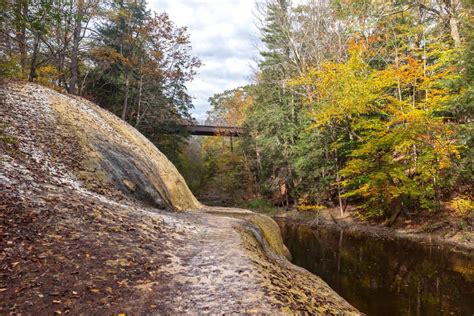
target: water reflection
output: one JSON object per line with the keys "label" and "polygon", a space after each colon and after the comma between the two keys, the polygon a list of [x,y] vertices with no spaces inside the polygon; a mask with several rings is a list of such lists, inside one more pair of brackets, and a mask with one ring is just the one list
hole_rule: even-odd
{"label": "water reflection", "polygon": [[342,296],[360,310],[370,315],[474,315],[474,255],[461,254],[433,247],[429,247],[407,240],[379,238],[341,230],[335,227],[322,227],[312,228],[306,225],[297,224],[278,219],[285,241],[293,256],[294,263],[305,268],[321,277]]}

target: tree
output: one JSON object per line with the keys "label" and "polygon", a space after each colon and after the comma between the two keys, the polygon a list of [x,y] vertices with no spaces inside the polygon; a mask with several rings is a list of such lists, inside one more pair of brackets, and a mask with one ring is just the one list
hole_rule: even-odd
{"label": "tree", "polygon": [[[457,73],[465,66],[456,61],[459,57],[459,47],[466,39],[460,31],[468,29],[463,18],[469,10],[457,1],[405,2],[388,3],[352,0],[334,1],[311,1],[307,4],[295,7],[276,1],[267,3],[262,41],[266,44],[253,92],[254,99],[245,123],[257,149],[253,154],[260,167],[259,179],[263,189],[271,178],[283,178],[288,185],[291,200],[300,200],[329,204],[334,197],[342,213],[347,202],[356,203],[366,216],[384,215],[390,224],[402,210],[424,209],[437,209],[453,187],[454,166],[459,164],[467,138],[460,137],[457,127],[462,120],[455,123],[451,111],[464,109],[466,103],[461,90],[470,85],[460,82]],[[337,41],[324,36],[324,31]],[[320,50],[325,46],[324,55]]]}
{"label": "tree", "polygon": [[99,4],[97,0],[46,1],[25,1],[21,0],[10,2],[6,0],[1,33],[3,38],[2,53],[0,59],[6,65],[5,69],[11,69],[12,75],[21,78],[27,78],[31,81],[36,81],[64,89],[70,92],[76,93],[78,80],[79,56],[82,41],[85,37],[88,30],[87,24],[94,16]]}
{"label": "tree", "polygon": [[[165,13],[157,14],[147,9],[146,1],[124,0],[109,1],[81,0],[55,1],[51,0],[33,1],[2,1],[0,61],[0,75],[25,79],[89,98],[115,113],[139,129],[166,153],[177,159],[179,149],[186,135],[183,125],[190,122],[191,99],[186,89],[186,83],[191,80],[200,64],[199,60],[191,55],[191,47],[186,28],[177,28]],[[180,136],[173,136],[178,129]]]}
{"label": "tree", "polygon": [[[244,200],[258,196],[258,187],[256,181],[256,171],[252,162],[249,158],[248,148],[243,143],[241,138],[235,138],[223,135],[220,137],[210,137],[202,140],[203,163],[205,167],[207,176],[203,186],[210,190],[217,188],[235,204],[240,203]],[[247,86],[226,91],[220,94],[216,94],[209,99],[212,108],[208,113],[207,124],[226,126],[240,126],[245,122],[247,111],[253,102],[253,98],[250,92],[250,88]]]}
{"label": "tree", "polygon": [[98,31],[95,48],[92,52],[92,58],[94,65],[87,82],[87,92],[92,94],[101,105],[109,109],[137,128],[156,144],[171,159],[177,162],[179,158],[179,151],[184,144],[187,133],[183,126],[192,122],[188,111],[192,108],[191,98],[187,92],[185,84],[192,79],[201,62],[195,57],[191,56],[191,47],[186,28],[177,28],[166,14],[153,14],[147,10],[145,2],[114,1],[106,13]]}

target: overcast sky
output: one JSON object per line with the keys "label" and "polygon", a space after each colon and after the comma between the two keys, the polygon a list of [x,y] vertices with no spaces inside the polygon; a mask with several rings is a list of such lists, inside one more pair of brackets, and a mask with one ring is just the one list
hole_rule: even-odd
{"label": "overcast sky", "polygon": [[194,55],[199,57],[203,64],[194,80],[188,84],[188,90],[194,98],[193,102],[195,107],[192,112],[194,117],[199,120],[206,119],[206,113],[209,109],[208,98],[214,94],[246,84],[251,82],[255,61],[258,57],[258,42],[259,33],[255,23],[255,0],[149,0],[150,7],[157,12],[167,12],[172,20],[179,26],[187,26],[190,34]]}

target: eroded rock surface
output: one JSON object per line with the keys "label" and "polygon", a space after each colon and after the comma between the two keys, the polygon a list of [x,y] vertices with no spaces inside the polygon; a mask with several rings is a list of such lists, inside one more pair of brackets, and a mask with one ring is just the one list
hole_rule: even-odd
{"label": "eroded rock surface", "polygon": [[285,313],[298,312],[321,313],[358,313],[355,309],[333,291],[319,278],[289,263],[284,257],[286,249],[272,223],[248,211],[206,208],[196,200],[175,168],[156,148],[134,129],[110,113],[85,100],[64,95],[38,85],[15,82],[1,82],[0,87],[0,114],[7,134],[17,139],[13,144],[0,143],[0,314],[18,313],[31,314],[71,313],[76,314],[145,314],[210,312],[215,313]]}

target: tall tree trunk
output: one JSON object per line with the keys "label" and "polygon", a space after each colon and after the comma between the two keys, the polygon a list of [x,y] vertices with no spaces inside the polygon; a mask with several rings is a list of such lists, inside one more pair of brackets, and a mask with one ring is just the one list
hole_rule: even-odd
{"label": "tall tree trunk", "polygon": [[461,45],[461,38],[460,40],[459,26],[458,28],[459,23],[457,15],[457,12],[460,5],[459,0],[445,0],[446,5],[448,8],[449,24],[451,36],[453,40],[455,48],[459,48]]}
{"label": "tall tree trunk", "polygon": [[59,78],[58,76],[57,81],[55,84],[56,84],[59,86],[65,87],[67,91],[67,86],[65,78],[64,69],[65,61],[66,57],[66,53],[67,52],[63,51],[59,53],[58,62],[58,66],[57,66],[59,74]]}
{"label": "tall tree trunk", "polygon": [[263,168],[262,170],[262,166],[261,159],[260,150],[258,146],[256,138],[257,138],[257,135],[255,135],[255,149],[257,164],[257,169],[259,176],[261,175]]}
{"label": "tall tree trunk", "polygon": [[31,62],[30,71],[28,79],[31,83],[35,78],[36,76],[37,58],[37,57],[40,45],[40,39],[38,34],[36,34],[35,37],[33,47]]}
{"label": "tall tree trunk", "polygon": [[[340,177],[339,166],[339,162],[338,153],[337,149],[334,149],[334,158],[336,177],[337,191],[339,208],[341,217],[344,215],[344,208],[342,199],[341,194]],[[332,135],[333,141],[336,141],[336,137],[335,132],[336,134],[335,127],[333,131],[332,130]]]}
{"label": "tall tree trunk", "polygon": [[250,175],[253,181],[253,191],[252,189],[253,197],[255,198],[259,196],[259,190],[257,178],[255,172],[253,172],[251,167],[246,153],[242,148],[242,152],[244,160],[244,164],[245,168]]}
{"label": "tall tree trunk", "polygon": [[461,45],[460,34],[459,35],[458,20],[452,15],[451,15],[449,20],[451,35],[454,42],[454,46],[458,49]]}
{"label": "tall tree trunk", "polygon": [[128,104],[129,92],[130,78],[130,74],[129,70],[126,70],[125,87],[125,93],[122,112],[121,118],[125,121],[126,119],[127,110]]}
{"label": "tall tree trunk", "polygon": [[73,42],[71,56],[71,78],[69,86],[69,92],[73,94],[78,94],[79,74],[80,76],[79,69],[79,46],[80,38],[82,30],[82,20],[83,16],[84,0],[77,0],[77,10],[75,18],[75,24],[73,36]]}
{"label": "tall tree trunk", "polygon": [[86,81],[87,78],[90,71],[89,70],[88,68],[87,70],[84,77],[83,76],[82,82],[79,88],[78,95],[81,96],[84,89],[84,88]]}
{"label": "tall tree trunk", "polygon": [[23,73],[25,73],[27,68],[27,58],[26,31],[26,24],[25,20],[28,15],[28,3],[25,1],[19,1],[12,3],[15,7],[15,13],[16,35],[15,39],[18,44],[20,55],[20,62],[21,68]]}
{"label": "tall tree trunk", "polygon": [[141,109],[142,96],[143,86],[143,74],[142,70],[143,60],[141,60],[140,67],[140,72],[139,89],[137,107],[137,111],[136,118],[135,127],[137,127],[140,121],[141,117],[140,113]]}
{"label": "tall tree trunk", "polygon": [[338,164],[337,157],[336,160],[336,179],[337,187],[338,201],[340,212],[341,217],[344,216],[344,207],[341,195],[340,177],[339,170],[339,169],[337,165]]}

